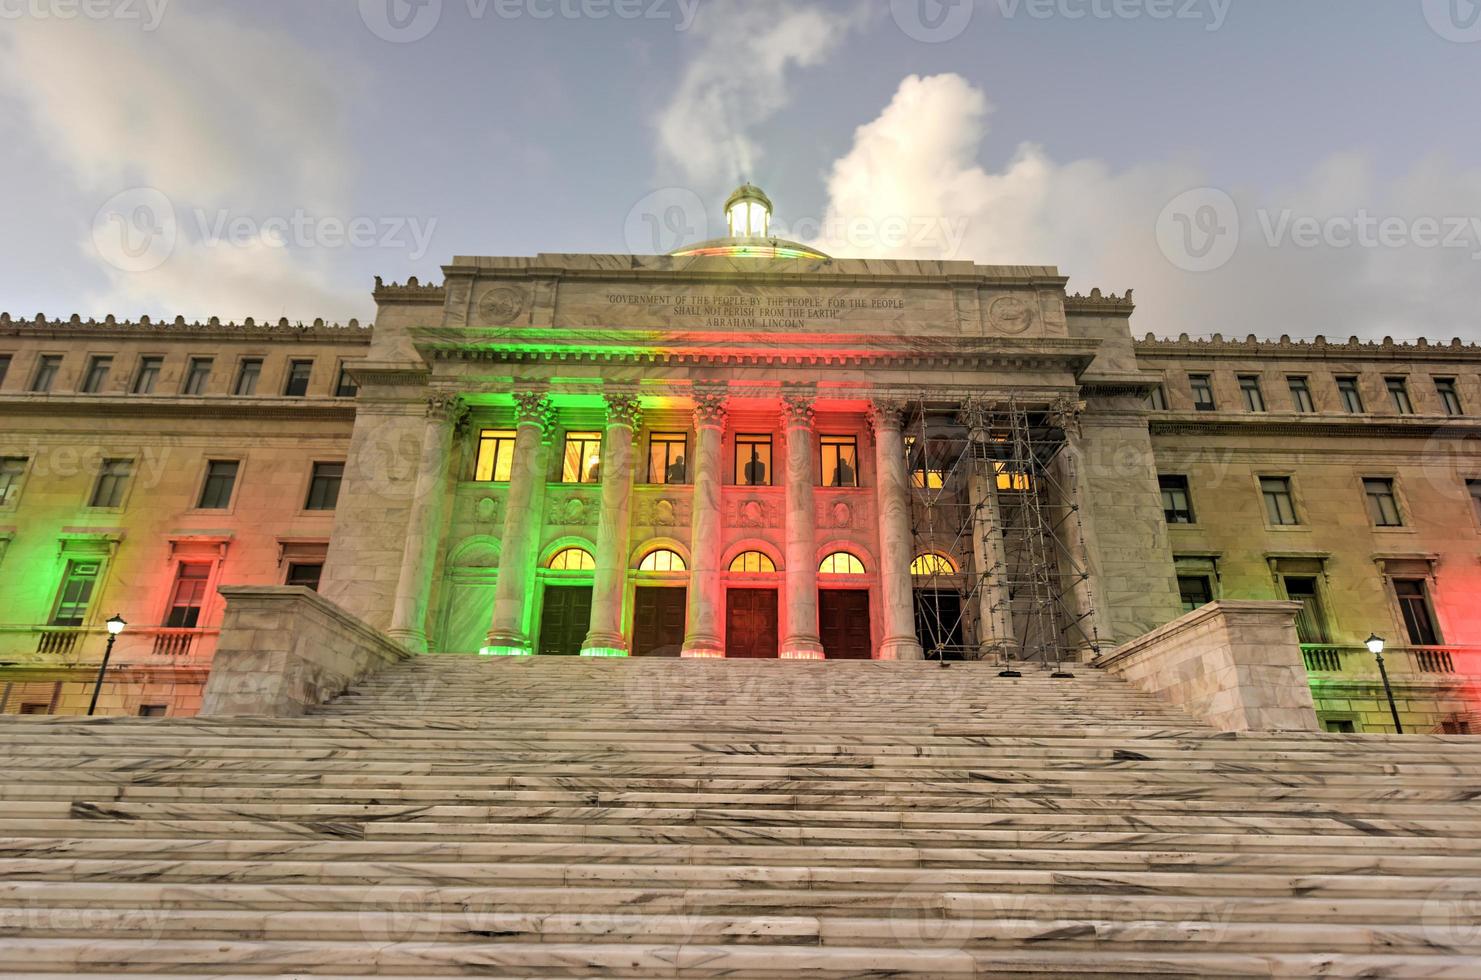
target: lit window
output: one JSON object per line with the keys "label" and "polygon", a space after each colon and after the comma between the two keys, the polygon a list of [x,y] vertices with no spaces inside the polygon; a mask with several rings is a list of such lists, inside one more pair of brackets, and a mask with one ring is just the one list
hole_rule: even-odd
{"label": "lit window", "polygon": [[140,358],[139,364],[131,390],[135,394],[148,395],[154,392],[162,366],[163,358],[158,356],[145,356]]}
{"label": "lit window", "polygon": [[204,395],[210,377],[213,364],[213,358],[196,357],[190,359],[182,391],[186,395]]}
{"label": "lit window", "polygon": [[910,568],[912,575],[921,576],[954,575],[957,571],[955,565],[947,557],[933,553],[926,553],[916,557]]}
{"label": "lit window", "polygon": [[645,557],[640,564],[640,570],[650,572],[687,572],[687,566],[682,556],[672,550],[660,549],[652,552]]}
{"label": "lit window", "polygon": [[93,356],[90,361],[80,391],[84,393],[98,393],[102,391],[111,370],[113,360],[112,356]]}
{"label": "lit window", "polygon": [[122,506],[128,482],[132,472],[132,460],[118,459],[103,460],[89,505],[98,508],[117,508]]}
{"label": "lit window", "polygon": [[1294,408],[1298,413],[1313,413],[1315,410],[1313,401],[1309,387],[1308,378],[1304,376],[1291,376],[1288,381]]}
{"label": "lit window", "polygon": [[288,397],[302,397],[306,395],[311,377],[313,361],[309,360],[291,360],[283,394]]}
{"label": "lit window", "polygon": [[735,441],[735,464],[736,484],[746,486],[767,486],[771,484],[772,466],[772,439],[770,435],[754,435],[738,434]]}
{"label": "lit window", "polygon": [[81,561],[74,560],[67,563],[62,585],[59,591],[56,609],[50,625],[65,626],[80,626],[84,621],[102,566],[97,560]]}
{"label": "lit window", "polygon": [[1363,414],[1364,406],[1356,377],[1338,377],[1337,382],[1338,388],[1344,410],[1351,414]]}
{"label": "lit window", "polygon": [[512,430],[483,430],[480,435],[474,479],[481,482],[508,482],[511,478],[516,439],[516,432]]}
{"label": "lit window", "polygon": [[208,462],[206,477],[198,505],[199,509],[208,510],[213,509],[218,510],[225,509],[229,506],[240,465],[238,461],[214,460]]}
{"label": "lit window", "polygon": [[30,390],[37,393],[46,393],[50,391],[57,375],[62,361],[62,355],[43,355],[39,359]]}
{"label": "lit window", "polygon": [[835,552],[824,558],[820,565],[819,572],[823,574],[838,575],[865,575],[865,568],[862,562],[855,556],[846,552]]}
{"label": "lit window", "polygon": [[344,463],[314,463],[311,473],[310,485],[305,510],[330,511],[336,508],[344,472]]}
{"label": "lit window", "polygon": [[581,548],[567,548],[554,555],[549,563],[549,569],[556,571],[594,571],[597,565],[591,553]]}
{"label": "lit window", "polygon": [[944,488],[944,470],[929,467],[925,452],[915,453],[916,438],[912,436],[905,436],[905,444],[908,458],[911,462],[912,485],[918,489],[938,490]]}
{"label": "lit window", "polygon": [[165,624],[166,628],[194,628],[198,626],[201,610],[206,594],[206,588],[210,573],[210,565],[202,563],[180,563]]}
{"label": "lit window", "polygon": [[655,432],[650,434],[650,447],[648,483],[662,485],[683,485],[688,483],[686,458],[688,438],[686,433],[663,433]]}
{"label": "lit window", "polygon": [[1271,525],[1280,526],[1295,525],[1299,523],[1294,506],[1291,481],[1284,477],[1262,477],[1259,482],[1267,510],[1267,519]]}
{"label": "lit window", "polygon": [[730,564],[729,571],[736,573],[772,573],[776,571],[775,563],[765,553],[754,551],[749,551],[736,556]]}
{"label": "lit window", "polygon": [[820,437],[821,459],[821,471],[826,487],[858,487],[857,439],[851,436],[834,436],[824,435]]}
{"label": "lit window", "polygon": [[1395,492],[1394,480],[1390,478],[1364,478],[1363,483],[1370,517],[1376,527],[1402,527],[1402,520]]}
{"label": "lit window", "polygon": [[233,393],[238,396],[250,396],[254,394],[260,377],[263,361],[259,358],[248,358],[241,362]]}
{"label": "lit window", "polygon": [[1242,396],[1246,410],[1253,413],[1263,413],[1266,409],[1259,377],[1252,375],[1238,377]]}
{"label": "lit window", "polygon": [[567,432],[565,443],[562,483],[585,483],[592,484],[600,482],[601,468],[601,434],[597,432]]}
{"label": "lit window", "polygon": [[994,463],[997,490],[1007,492],[1029,492],[1033,486],[1031,474],[1023,471],[1006,462],[999,461]]}

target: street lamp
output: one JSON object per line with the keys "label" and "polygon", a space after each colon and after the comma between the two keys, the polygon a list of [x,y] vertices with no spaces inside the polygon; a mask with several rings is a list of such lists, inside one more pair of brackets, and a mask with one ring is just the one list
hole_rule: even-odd
{"label": "street lamp", "polygon": [[1376,634],[1371,634],[1366,643],[1368,650],[1375,656],[1393,721],[1398,734],[1402,734],[1403,730],[1388,677],[1382,653],[1385,647],[1385,640]]}
{"label": "street lamp", "polygon": [[87,714],[90,716],[94,715],[113,647],[117,637],[123,630],[127,624],[121,615],[116,614],[106,621],[106,627],[109,634],[104,656],[98,672],[92,697]]}

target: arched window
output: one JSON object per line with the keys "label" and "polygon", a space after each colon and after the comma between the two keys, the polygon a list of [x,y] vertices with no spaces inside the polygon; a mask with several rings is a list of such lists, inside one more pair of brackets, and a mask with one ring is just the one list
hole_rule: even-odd
{"label": "arched window", "polygon": [[918,556],[911,564],[911,574],[915,576],[953,575],[957,573],[957,568],[949,558],[935,553],[926,553]]}
{"label": "arched window", "polygon": [[772,573],[776,571],[775,563],[764,553],[757,551],[748,551],[737,555],[732,561],[729,567],[729,572],[750,573]]}
{"label": "arched window", "polygon": [[640,570],[648,572],[687,572],[687,566],[681,555],[671,550],[660,549],[652,552],[645,556],[640,564]]}
{"label": "arched window", "polygon": [[562,571],[594,571],[596,566],[593,556],[587,551],[580,548],[573,547],[562,550],[552,557],[548,566],[551,570]]}
{"label": "arched window", "polygon": [[831,554],[824,558],[819,569],[820,574],[849,575],[860,575],[865,574],[865,568],[862,562],[852,554],[840,551]]}

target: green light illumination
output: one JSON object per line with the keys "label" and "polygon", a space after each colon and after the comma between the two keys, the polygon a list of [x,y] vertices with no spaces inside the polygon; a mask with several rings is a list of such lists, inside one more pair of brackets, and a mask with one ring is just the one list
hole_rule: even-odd
{"label": "green light illumination", "polygon": [[581,651],[581,657],[625,657],[629,656],[628,651],[612,648],[588,648]]}
{"label": "green light illumination", "polygon": [[532,656],[534,652],[530,649],[505,646],[489,646],[480,649],[479,655],[487,657],[507,657]]}

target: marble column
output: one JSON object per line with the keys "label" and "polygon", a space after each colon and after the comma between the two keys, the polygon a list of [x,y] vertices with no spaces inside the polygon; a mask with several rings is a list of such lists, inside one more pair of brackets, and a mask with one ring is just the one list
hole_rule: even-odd
{"label": "marble column", "polygon": [[493,617],[485,652],[504,654],[529,654],[533,652],[526,620],[530,609],[538,551],[549,459],[549,441],[553,420],[550,404],[544,391],[520,391],[515,393],[517,430],[506,506]]}
{"label": "marble column", "polygon": [[417,477],[407,525],[402,559],[388,632],[390,637],[413,652],[426,653],[428,648],[426,625],[429,600],[445,512],[448,473],[454,425],[466,410],[457,396],[438,394],[428,398]]}
{"label": "marble column", "polygon": [[977,643],[980,657],[994,661],[1015,646],[1015,638],[1012,603],[1007,585],[1007,558],[995,468],[990,461],[978,460],[973,462],[968,482],[969,503],[972,509],[972,544],[974,571],[981,583],[977,593],[978,613]]}
{"label": "marble column", "polygon": [[638,428],[641,412],[637,396],[634,392],[607,394],[608,416],[601,465],[602,494],[595,559],[596,565],[589,631],[582,646],[582,656],[626,656],[629,648],[623,629],[623,602],[625,594],[633,478],[634,431]]}
{"label": "marble column", "polygon": [[786,445],[785,500],[785,585],[787,613],[787,633],[781,641],[780,656],[785,659],[824,659],[824,653],[819,634],[818,615],[818,562],[816,544],[816,520],[814,484],[814,453],[812,395],[787,395],[782,399]]}
{"label": "marble column", "polygon": [[914,545],[910,521],[911,495],[903,432],[904,405],[881,401],[873,405],[871,415],[875,437],[876,506],[878,517],[880,579],[884,638],[876,659],[889,660],[918,660],[924,657],[915,631],[912,575],[910,567],[914,558]]}
{"label": "marble column", "polygon": [[696,432],[691,526],[690,575],[687,597],[687,625],[681,656],[695,658],[723,658],[725,654],[720,624],[724,601],[721,579],[721,563],[723,555],[722,485],[723,481],[722,452],[726,400],[722,389],[715,391],[700,389],[694,393],[694,421]]}

